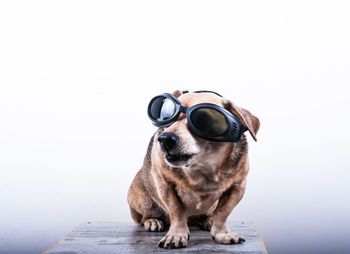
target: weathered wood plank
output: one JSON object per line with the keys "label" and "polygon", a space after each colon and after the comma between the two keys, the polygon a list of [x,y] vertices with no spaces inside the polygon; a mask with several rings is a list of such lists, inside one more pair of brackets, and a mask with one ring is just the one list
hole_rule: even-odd
{"label": "weathered wood plank", "polygon": [[239,222],[230,222],[229,226],[233,231],[241,234],[245,238],[246,242],[241,244],[223,245],[215,243],[210,237],[209,232],[200,230],[195,227],[190,227],[191,235],[188,247],[174,250],[164,249],[157,247],[158,242],[166,232],[151,232],[145,231],[143,227],[134,225],[112,222],[88,222],[81,225],[44,252],[46,254],[91,254],[140,253],[163,253],[167,252],[200,253],[225,253],[248,254],[260,254],[267,253],[263,244],[256,231],[253,223]]}

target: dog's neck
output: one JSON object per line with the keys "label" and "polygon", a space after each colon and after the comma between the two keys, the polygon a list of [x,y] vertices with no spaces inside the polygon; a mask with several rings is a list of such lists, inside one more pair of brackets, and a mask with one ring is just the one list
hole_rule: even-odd
{"label": "dog's neck", "polygon": [[205,158],[200,158],[183,169],[189,180],[189,184],[196,188],[199,188],[209,192],[220,189],[224,181],[231,179],[237,174],[237,164],[241,159],[244,154],[246,154],[247,148],[247,141],[245,136],[242,136],[242,138],[239,142],[235,143],[230,143],[219,152],[223,155],[220,161],[218,160],[216,152],[210,155],[206,155]]}

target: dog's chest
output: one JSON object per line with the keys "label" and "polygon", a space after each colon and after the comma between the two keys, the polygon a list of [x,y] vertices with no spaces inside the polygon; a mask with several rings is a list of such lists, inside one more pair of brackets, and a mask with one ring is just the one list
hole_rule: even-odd
{"label": "dog's chest", "polygon": [[175,187],[176,191],[184,206],[189,213],[194,214],[205,213],[209,211],[210,209],[220,197],[223,191],[219,190],[207,192],[198,192],[191,190],[186,189],[179,187]]}

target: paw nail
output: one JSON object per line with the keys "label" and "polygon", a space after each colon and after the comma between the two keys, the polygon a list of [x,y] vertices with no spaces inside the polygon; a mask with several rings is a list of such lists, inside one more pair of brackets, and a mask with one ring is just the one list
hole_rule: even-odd
{"label": "paw nail", "polygon": [[244,238],[240,238],[239,241],[239,243],[245,242],[245,239]]}
{"label": "paw nail", "polygon": [[233,239],[231,239],[230,242],[232,244],[234,244],[235,243]]}
{"label": "paw nail", "polygon": [[212,235],[212,240],[216,241],[215,240],[215,237],[213,236]]}
{"label": "paw nail", "polygon": [[183,248],[183,243],[181,241],[179,244],[179,248]]}

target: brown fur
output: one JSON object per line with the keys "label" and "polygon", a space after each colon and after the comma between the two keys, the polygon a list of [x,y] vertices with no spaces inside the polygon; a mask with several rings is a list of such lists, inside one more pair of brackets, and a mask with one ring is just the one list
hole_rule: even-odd
{"label": "brown fur", "polygon": [[[134,178],[128,193],[128,201],[132,217],[135,222],[144,225],[145,229],[151,231],[162,231],[166,226],[170,226],[168,233],[159,242],[160,247],[172,248],[185,247],[189,238],[189,231],[187,223],[195,223],[210,231],[211,235],[216,242],[224,244],[237,243],[244,241],[243,237],[231,231],[226,225],[226,219],[234,208],[244,195],[249,166],[248,159],[248,146],[245,134],[237,143],[223,143],[206,141],[191,134],[187,128],[185,114],[181,114],[177,122],[166,128],[159,128],[150,141],[142,167]],[[238,107],[231,102],[211,93],[190,93],[181,95],[181,92],[177,91],[173,94],[178,97],[182,105],[189,106],[204,102],[213,103],[224,107],[238,116],[247,127],[252,136],[256,141],[256,134],[260,125],[259,120],[248,111]],[[193,159],[186,165],[170,165],[165,160],[164,155],[157,140],[159,135],[165,131],[177,133],[180,137],[179,149],[186,151],[196,151]]]}

